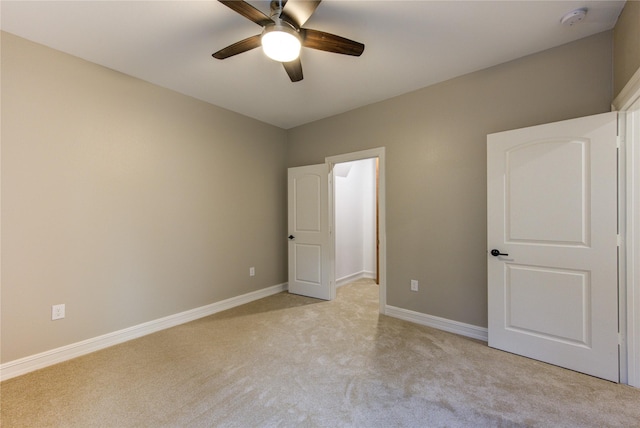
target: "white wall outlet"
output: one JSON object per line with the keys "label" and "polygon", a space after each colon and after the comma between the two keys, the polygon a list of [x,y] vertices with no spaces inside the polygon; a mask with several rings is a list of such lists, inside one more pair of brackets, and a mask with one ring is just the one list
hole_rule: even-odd
{"label": "white wall outlet", "polygon": [[417,292],[419,287],[419,284],[418,280],[411,280],[411,291]]}
{"label": "white wall outlet", "polygon": [[250,267],[249,270],[249,274],[251,277],[255,276],[255,267]]}
{"label": "white wall outlet", "polygon": [[52,309],[51,318],[52,320],[56,320],[65,318],[65,304],[60,304],[56,305],[52,305]]}

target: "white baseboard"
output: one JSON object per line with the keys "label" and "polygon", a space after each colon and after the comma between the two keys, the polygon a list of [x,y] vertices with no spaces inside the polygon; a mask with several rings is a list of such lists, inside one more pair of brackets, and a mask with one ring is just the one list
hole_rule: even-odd
{"label": "white baseboard", "polygon": [[363,271],[352,274],[336,279],[336,287],[340,287],[347,284],[360,279],[364,278],[375,279],[375,272]]}
{"label": "white baseboard", "polygon": [[417,312],[388,305],[385,308],[385,315],[426,326],[453,333],[472,338],[484,341],[488,341],[488,329],[486,328],[451,320]]}
{"label": "white baseboard", "polygon": [[287,282],[197,308],[172,315],[75,343],[9,362],[0,365],[0,382],[8,379],[87,354],[162,330],[182,324],[260,299],[287,290]]}

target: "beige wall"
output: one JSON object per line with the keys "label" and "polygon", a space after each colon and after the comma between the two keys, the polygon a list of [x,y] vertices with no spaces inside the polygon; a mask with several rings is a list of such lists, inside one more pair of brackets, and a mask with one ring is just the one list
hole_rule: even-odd
{"label": "beige wall", "polygon": [[[612,33],[606,32],[579,41],[416,91],[408,94],[290,130],[288,134],[288,166],[322,163],[325,157],[382,146],[386,146],[387,246],[387,304],[478,326],[487,326],[486,215],[486,134],[609,111],[612,96],[611,89]],[[410,293],[410,279],[420,280],[420,293]]]}
{"label": "beige wall", "polygon": [[[486,326],[486,133],[605,112],[611,103],[612,32],[608,32],[287,131],[236,114],[2,32],[2,278],[2,363],[232,297],[286,281],[286,167],[325,162],[324,157],[386,145],[387,175],[388,304],[479,326]],[[67,304],[67,318],[50,322],[50,306],[59,303]],[[420,279],[421,291],[417,294],[409,292],[409,279]],[[257,277],[248,278],[248,266],[256,266]]]}
{"label": "beige wall", "polygon": [[614,96],[617,96],[631,78],[640,68],[640,0],[628,0],[625,5],[623,10],[614,29]]}
{"label": "beige wall", "polygon": [[[2,32],[2,173],[2,331],[2,363],[281,283],[286,282],[286,135],[285,131],[7,34]],[[66,303],[66,319],[51,322],[51,304]],[[257,277],[249,278],[249,266],[256,266]]]}

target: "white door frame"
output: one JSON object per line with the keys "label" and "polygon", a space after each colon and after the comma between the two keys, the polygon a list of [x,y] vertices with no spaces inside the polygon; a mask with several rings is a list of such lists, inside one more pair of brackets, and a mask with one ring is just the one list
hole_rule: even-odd
{"label": "white door frame", "polygon": [[620,148],[621,155],[620,164],[620,234],[622,238],[620,259],[621,263],[620,277],[621,281],[620,297],[621,327],[621,345],[620,372],[621,382],[640,388],[640,183],[640,141],[632,139],[631,127],[640,127],[640,119],[634,119],[627,112],[635,103],[640,102],[640,68],[632,77],[612,103],[612,110],[620,112],[620,127],[619,132],[621,137]]}
{"label": "white door frame", "polygon": [[362,151],[333,156],[325,158],[325,162],[329,167],[329,223],[330,236],[329,245],[330,275],[331,288],[335,290],[336,279],[335,276],[335,235],[334,231],[335,219],[335,184],[333,178],[333,168],[336,164],[340,163],[374,158],[378,158],[379,162],[379,188],[378,192],[379,218],[379,232],[378,230],[379,241],[379,313],[385,314],[386,302],[386,208],[385,185],[385,148],[381,147]]}

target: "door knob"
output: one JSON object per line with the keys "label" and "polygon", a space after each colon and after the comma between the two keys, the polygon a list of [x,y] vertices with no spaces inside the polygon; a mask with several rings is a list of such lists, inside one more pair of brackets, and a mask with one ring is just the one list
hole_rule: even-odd
{"label": "door knob", "polygon": [[510,254],[506,253],[502,253],[497,249],[492,249],[490,252],[491,255],[495,257],[500,256],[507,256]]}
{"label": "door knob", "polygon": [[291,235],[289,235],[288,239],[291,240],[295,239],[295,236]]}

